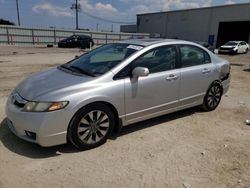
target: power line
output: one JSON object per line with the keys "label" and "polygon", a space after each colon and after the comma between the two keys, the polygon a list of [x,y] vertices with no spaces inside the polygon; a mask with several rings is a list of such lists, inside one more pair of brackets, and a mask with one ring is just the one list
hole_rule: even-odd
{"label": "power line", "polygon": [[88,16],[93,18],[99,20],[106,22],[118,24],[134,24],[137,22],[131,22],[117,21],[104,18],[99,17],[91,14],[87,12],[82,10],[81,12],[82,12]]}

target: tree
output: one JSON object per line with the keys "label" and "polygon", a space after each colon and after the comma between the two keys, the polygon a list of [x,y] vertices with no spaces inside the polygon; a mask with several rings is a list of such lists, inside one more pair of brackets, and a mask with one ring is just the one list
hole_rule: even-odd
{"label": "tree", "polygon": [[9,20],[0,19],[0,25],[16,25],[14,23],[9,21]]}

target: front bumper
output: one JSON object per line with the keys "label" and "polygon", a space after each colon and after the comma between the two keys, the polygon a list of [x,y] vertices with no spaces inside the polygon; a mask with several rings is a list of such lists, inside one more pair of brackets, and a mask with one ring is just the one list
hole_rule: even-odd
{"label": "front bumper", "polygon": [[[11,95],[7,101],[6,107],[7,123],[10,129],[14,134],[23,139],[30,142],[36,143],[42,146],[46,147],[63,144],[67,142],[67,129],[72,116],[74,116],[66,109],[64,109],[52,112],[23,112],[21,108],[13,104],[11,100]],[[35,134],[32,136],[26,133],[30,133]]]}
{"label": "front bumper", "polygon": [[231,49],[219,49],[218,52],[221,53],[236,53],[237,50]]}

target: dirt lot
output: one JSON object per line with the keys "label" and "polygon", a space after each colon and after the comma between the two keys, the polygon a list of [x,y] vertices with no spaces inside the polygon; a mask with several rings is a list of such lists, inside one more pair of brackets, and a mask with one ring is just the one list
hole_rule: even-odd
{"label": "dirt lot", "polygon": [[250,118],[250,73],[242,70],[250,67],[250,54],[233,56],[222,56],[232,62],[232,81],[230,90],[223,98],[221,103],[217,110],[207,113],[201,111],[197,107],[154,119],[125,128],[121,133],[112,136],[104,146],[87,151],[78,151],[70,145],[65,145],[48,148],[42,148],[37,145],[26,142],[14,136],[6,126],[4,109],[7,97],[18,82],[32,73],[63,63],[81,53],[78,49],[34,48],[0,47],[0,167],[0,187],[43,187],[153,187],[158,187],[189,188],[202,187],[206,188],[217,187],[250,187],[250,126],[245,125],[245,120]]}

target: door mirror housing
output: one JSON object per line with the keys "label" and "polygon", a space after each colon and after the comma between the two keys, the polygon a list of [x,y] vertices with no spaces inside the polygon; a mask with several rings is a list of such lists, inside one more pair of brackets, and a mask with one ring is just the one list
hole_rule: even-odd
{"label": "door mirror housing", "polygon": [[133,77],[145,77],[149,75],[149,69],[144,67],[137,67],[133,69],[132,74]]}

